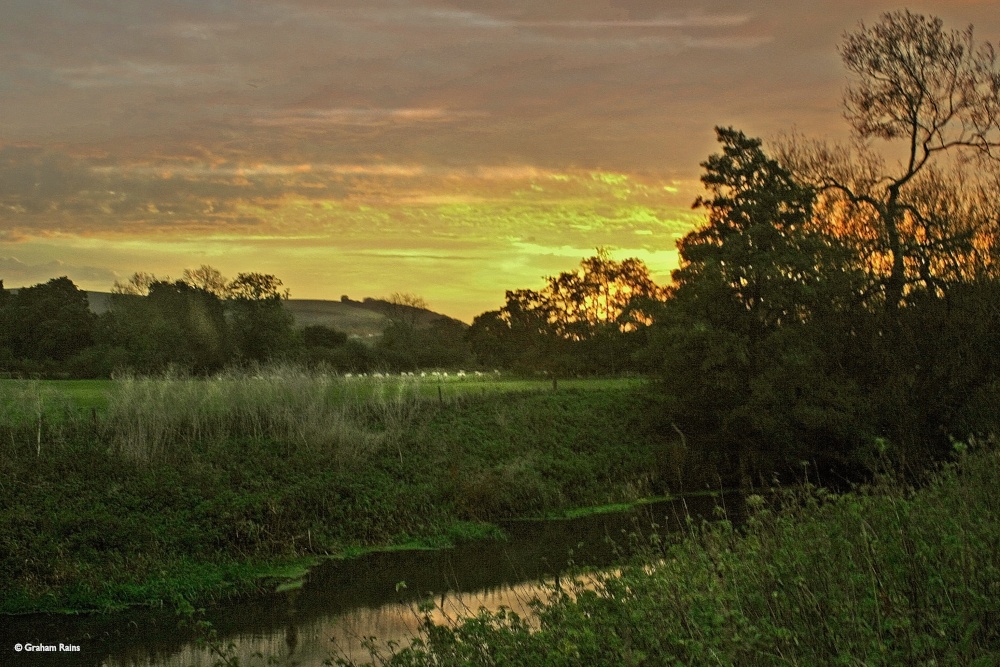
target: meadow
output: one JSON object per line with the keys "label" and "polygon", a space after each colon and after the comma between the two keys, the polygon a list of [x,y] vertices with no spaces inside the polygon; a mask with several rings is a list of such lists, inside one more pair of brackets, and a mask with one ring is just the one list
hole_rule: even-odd
{"label": "meadow", "polygon": [[[0,613],[113,610],[137,604],[183,609],[252,591],[291,585],[320,559],[347,557],[375,548],[441,548],[461,541],[501,538],[498,520],[577,515],[580,508],[619,507],[656,495],[712,487],[711,475],[699,478],[678,459],[675,440],[652,429],[642,380],[558,380],[481,375],[345,377],[271,366],[205,378],[170,375],[78,382],[2,381],[0,394]],[[995,491],[1000,455],[991,439],[955,443],[953,461],[915,481],[897,476],[888,460],[876,482],[838,494],[808,484],[746,499],[751,513],[736,525],[723,514],[708,523],[689,521],[685,532],[646,543],[631,565],[564,581],[524,619],[508,611],[474,613],[441,626],[427,618],[413,646],[371,655],[377,665],[630,665],[995,664],[1000,657],[1000,509]]]}
{"label": "meadow", "polygon": [[365,548],[417,543],[437,545],[496,534],[493,522],[500,519],[543,515],[575,507],[622,502],[661,492],[657,438],[646,427],[636,380],[562,380],[554,392],[551,381],[468,376],[348,378],[274,366],[209,378],[124,376],[109,382],[4,382],[0,388],[0,580],[0,612],[114,608],[132,604],[171,604],[174,599],[206,600],[276,583],[275,574],[322,557],[350,554]]}
{"label": "meadow", "polygon": [[[293,367],[261,369],[221,375],[214,379],[239,383],[251,380],[272,380],[283,375],[322,377],[332,386],[341,385],[343,389],[352,388],[361,396],[404,383],[415,387],[419,396],[438,398],[438,386],[442,391],[442,396],[448,399],[472,393],[500,393],[541,391],[552,388],[552,381],[544,377],[527,378],[494,372],[447,371],[405,375],[397,374],[345,375],[318,373],[303,373]],[[0,398],[33,396],[40,397],[46,411],[71,407],[82,410],[98,409],[103,410],[108,406],[109,398],[121,385],[117,380],[105,379],[59,380],[31,380],[3,378],[0,382]],[[644,380],[637,378],[566,378],[557,380],[557,388],[592,390],[640,386]],[[174,379],[184,377],[186,381],[194,383],[205,380],[191,377],[166,375]]]}

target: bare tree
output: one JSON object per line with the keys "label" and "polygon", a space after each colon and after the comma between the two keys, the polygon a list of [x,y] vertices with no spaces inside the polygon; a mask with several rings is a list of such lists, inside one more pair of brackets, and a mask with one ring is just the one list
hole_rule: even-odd
{"label": "bare tree", "polygon": [[[968,215],[989,185],[976,174],[989,172],[982,163],[1000,161],[1000,73],[997,69],[995,51],[989,43],[976,45],[971,26],[961,31],[945,30],[941,19],[904,11],[883,14],[878,23],[846,34],[839,53],[852,78],[844,96],[845,117],[850,124],[855,142],[853,148],[831,147],[819,142],[786,142],[783,157],[792,169],[826,196],[827,213],[877,245],[869,249],[871,267],[882,275],[879,286],[887,311],[895,311],[906,294],[907,285],[919,282],[934,290],[937,272],[940,268],[928,253],[939,250],[954,257],[962,249],[971,248],[980,231],[970,227],[971,221],[988,222],[990,216]],[[886,141],[885,154],[875,151],[873,142]],[[943,189],[937,185],[946,179],[949,186]]]}
{"label": "bare tree", "polygon": [[278,303],[289,298],[290,294],[288,289],[282,290],[283,282],[272,274],[251,273],[241,273],[226,286],[226,296],[237,301],[254,302],[269,302]]}
{"label": "bare tree", "polygon": [[390,305],[388,316],[393,323],[413,329],[416,325],[420,311],[428,309],[428,304],[424,298],[416,294],[395,292],[384,300]]}
{"label": "bare tree", "polygon": [[117,295],[148,296],[151,285],[157,282],[168,282],[169,278],[158,279],[154,274],[142,272],[136,272],[126,281],[115,281],[111,289],[111,293]]}
{"label": "bare tree", "polygon": [[223,299],[227,297],[229,292],[227,280],[220,271],[208,265],[202,265],[197,269],[184,269],[181,280],[187,284],[206,291],[215,295]]}

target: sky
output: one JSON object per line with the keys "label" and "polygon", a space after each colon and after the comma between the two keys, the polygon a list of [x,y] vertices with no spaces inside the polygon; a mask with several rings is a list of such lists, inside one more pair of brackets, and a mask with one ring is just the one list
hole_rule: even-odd
{"label": "sky", "polygon": [[[848,137],[840,102],[848,79],[836,51],[844,33],[902,6],[854,0],[274,0],[0,0],[0,278],[9,289],[67,274],[81,289],[106,291],[138,270],[176,279],[184,269],[209,264],[231,278],[243,271],[278,275],[295,299],[377,298],[401,291],[422,296],[434,310],[465,320],[503,305],[505,289],[541,288],[545,276],[571,270],[600,246],[617,258],[640,257],[664,285],[677,262],[676,241],[704,218],[690,206],[700,192],[700,165],[716,148],[714,126],[731,126],[766,139],[791,130],[839,141]],[[1000,23],[994,0],[944,0],[906,5],[913,11],[940,16],[951,29],[974,24],[977,40],[998,43]]]}

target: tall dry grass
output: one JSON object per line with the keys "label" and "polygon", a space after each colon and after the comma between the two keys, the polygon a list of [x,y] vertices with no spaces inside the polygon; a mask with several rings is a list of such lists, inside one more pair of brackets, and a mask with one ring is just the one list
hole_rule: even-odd
{"label": "tall dry grass", "polygon": [[152,377],[129,375],[118,377],[103,420],[102,434],[113,452],[141,461],[157,461],[181,458],[207,444],[235,441],[277,442],[291,450],[331,449],[348,459],[356,459],[381,447],[395,444],[415,413],[419,399],[413,386],[402,381],[346,380],[338,376],[287,366],[268,366],[228,372],[207,379],[170,373]]}
{"label": "tall dry grass", "polygon": [[41,382],[33,380],[6,384],[0,392],[0,455],[15,457],[28,455],[39,457],[52,447],[61,447],[73,431],[77,430],[81,423],[80,415],[67,397]]}

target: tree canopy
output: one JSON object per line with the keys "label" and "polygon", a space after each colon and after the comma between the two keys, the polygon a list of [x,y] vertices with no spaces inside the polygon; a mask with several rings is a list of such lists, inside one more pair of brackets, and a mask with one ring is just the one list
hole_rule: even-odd
{"label": "tree canopy", "polygon": [[598,373],[618,372],[633,368],[642,330],[650,323],[650,304],[662,298],[663,290],[651,279],[648,268],[635,257],[616,262],[605,249],[598,249],[597,255],[582,260],[578,269],[546,278],[546,286],[541,290],[521,289],[507,291],[505,307],[479,315],[470,327],[468,337],[478,358],[485,364],[555,373]]}

